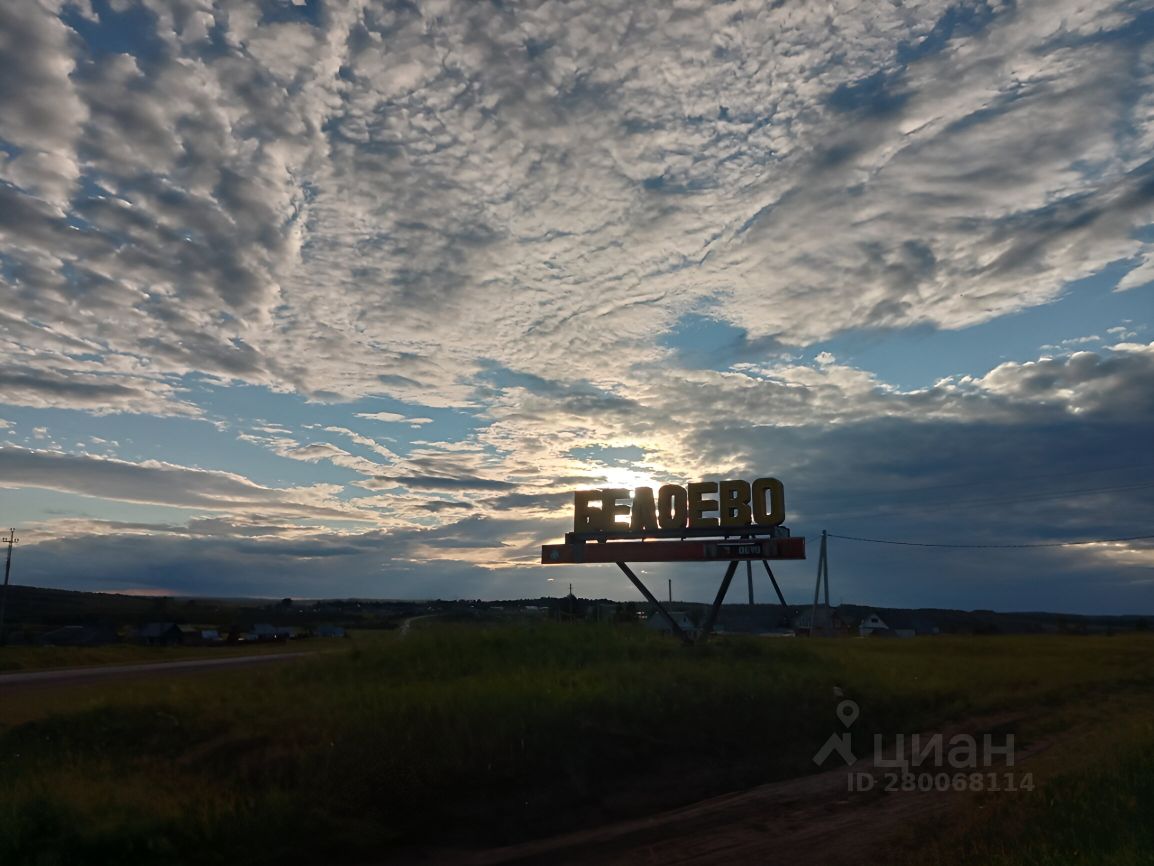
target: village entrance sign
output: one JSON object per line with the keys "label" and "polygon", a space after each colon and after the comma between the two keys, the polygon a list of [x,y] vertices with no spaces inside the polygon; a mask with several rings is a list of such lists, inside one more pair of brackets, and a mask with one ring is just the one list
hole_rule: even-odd
{"label": "village entrance sign", "polygon": [[772,559],[805,559],[805,539],[791,537],[785,525],[784,488],[777,478],[759,478],[750,483],[742,479],[661,486],[655,496],[651,487],[636,487],[631,498],[625,488],[577,491],[574,495],[574,527],[562,543],[542,546],[542,564],[615,563],[685,643],[693,641],[626,563],[633,562],[728,561],[727,568],[699,637],[703,641],[711,632],[739,562],[744,561],[752,588],[752,561],[761,560],[783,607],[786,603],[768,562]]}

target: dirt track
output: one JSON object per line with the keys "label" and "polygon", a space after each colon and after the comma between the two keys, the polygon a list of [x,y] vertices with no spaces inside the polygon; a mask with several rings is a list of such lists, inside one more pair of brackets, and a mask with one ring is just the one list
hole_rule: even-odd
{"label": "dirt track", "polygon": [[119,665],[108,665],[78,668],[56,669],[0,674],[0,690],[7,691],[14,688],[66,684],[93,680],[100,678],[113,680],[161,674],[184,673],[256,664],[314,655],[316,652],[294,652],[259,655],[237,656],[222,658],[200,658],[168,662]]}
{"label": "dirt track", "polygon": [[[455,864],[462,866],[493,866],[497,864],[786,864],[860,864],[870,861],[862,847],[882,844],[909,824],[944,812],[962,803],[967,793],[880,791],[892,769],[875,767],[871,761],[860,760],[851,767],[844,766],[805,777],[763,785],[747,791],[720,796],[656,815],[504,848],[469,852],[431,851],[416,853],[411,862]],[[942,732],[947,738],[956,733],[980,734],[1014,725],[1022,716],[974,720]],[[868,772],[879,782],[872,792],[849,792],[847,773]],[[1048,745],[1038,743],[1028,746],[1018,745],[1014,770]],[[1024,791],[1006,796],[1030,796]]]}

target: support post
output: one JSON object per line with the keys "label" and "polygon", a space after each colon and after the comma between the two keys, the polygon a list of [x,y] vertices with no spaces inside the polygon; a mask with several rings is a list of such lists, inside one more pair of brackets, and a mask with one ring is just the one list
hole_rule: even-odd
{"label": "support post", "polygon": [[19,541],[15,534],[16,528],[12,528],[7,539],[0,539],[0,543],[7,543],[7,554],[3,585],[0,591],[0,646],[7,644],[4,630],[7,595],[10,577],[12,554],[13,545]]}
{"label": "support post", "polygon": [[773,576],[773,570],[770,566],[770,560],[763,559],[762,564],[765,568],[765,573],[770,576],[770,581],[773,585],[773,590],[778,593],[778,599],[781,604],[781,610],[785,610],[787,618],[789,614],[789,605],[786,604],[786,597],[781,594],[781,588],[778,584],[778,578]]}
{"label": "support post", "polygon": [[[822,561],[824,568],[823,576],[825,605],[828,617],[830,610],[829,575],[829,560],[827,546],[827,533],[823,529],[822,538]],[[830,632],[832,628],[832,623],[827,619],[826,626],[827,632]]]}
{"label": "support post", "polygon": [[687,644],[692,644],[692,639],[680,627],[666,609],[656,598],[624,562],[617,562],[616,564],[634,585],[643,595],[649,603],[653,605],[658,613],[665,618],[674,634]]}
{"label": "support post", "polygon": [[754,599],[752,568],[752,561],[747,559],[746,564],[748,591],[748,602],[751,607],[755,604]]}
{"label": "support post", "polygon": [[738,566],[738,560],[730,561],[714,602],[700,633],[699,640],[705,640],[712,631],[729,586]]}
{"label": "support post", "polygon": [[[818,625],[818,606],[823,576],[825,572],[826,554],[826,531],[823,529],[819,554],[818,565],[811,616],[810,636],[816,636]],[[828,587],[827,585],[826,604],[828,609]]]}

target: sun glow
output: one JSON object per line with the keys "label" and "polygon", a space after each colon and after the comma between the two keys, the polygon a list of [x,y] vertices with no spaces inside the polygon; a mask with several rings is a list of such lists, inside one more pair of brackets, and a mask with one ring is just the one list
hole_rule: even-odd
{"label": "sun glow", "polygon": [[650,473],[633,469],[628,467],[610,467],[600,466],[594,472],[599,472],[605,477],[605,488],[624,488],[632,490],[638,487],[650,487],[655,489],[661,485],[655,481]]}

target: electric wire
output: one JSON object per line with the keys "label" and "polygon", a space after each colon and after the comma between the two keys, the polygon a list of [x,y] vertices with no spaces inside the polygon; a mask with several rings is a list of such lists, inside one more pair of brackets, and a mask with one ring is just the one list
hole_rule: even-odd
{"label": "electric wire", "polygon": [[1015,544],[960,544],[919,542],[899,540],[868,538],[827,533],[828,538],[860,542],[905,546],[936,548],[971,549],[1003,549],[1048,548],[1090,545],[1095,544],[1113,543],[1154,538],[1154,534],[1075,541]]}

